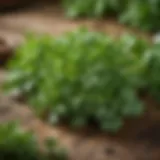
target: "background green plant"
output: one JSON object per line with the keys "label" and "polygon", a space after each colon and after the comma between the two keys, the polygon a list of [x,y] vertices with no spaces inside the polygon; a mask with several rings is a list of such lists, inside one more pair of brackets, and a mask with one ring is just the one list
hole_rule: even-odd
{"label": "background green plant", "polygon": [[159,11],[160,5],[160,0],[147,0],[143,1],[137,0],[90,0],[85,1],[77,0],[63,0],[64,6],[67,16],[72,17],[79,17],[83,16],[100,18],[101,17],[113,15],[117,15],[118,18],[120,22],[127,24],[133,27],[138,27],[144,30],[157,31],[160,27],[160,20],[159,22],[160,14],[160,9]]}
{"label": "background green plant", "polygon": [[83,28],[66,34],[55,39],[49,36],[36,37],[30,35],[26,38],[26,42],[18,48],[16,56],[10,63],[9,72],[9,80],[7,84],[9,91],[14,91],[22,93],[27,97],[29,102],[38,115],[42,116],[46,111],[49,122],[56,123],[62,120],[68,121],[73,126],[79,127],[84,126],[92,122],[96,123],[101,129],[114,132],[118,130],[123,124],[124,119],[128,117],[134,117],[140,115],[143,110],[143,105],[137,95],[137,90],[145,85],[143,77],[143,74],[146,68],[147,60],[143,53],[148,47],[148,43],[133,36],[127,35],[122,36],[120,39],[116,40],[104,35],[104,34],[93,32],[89,32]]}
{"label": "background green plant", "polygon": [[64,7],[66,8],[66,12],[67,16],[71,17],[86,16],[97,17],[101,17],[107,14],[117,13],[122,10],[124,3],[127,0],[120,0],[122,1],[116,0],[87,0],[85,3],[79,0],[64,0]]}
{"label": "background green plant", "polygon": [[160,0],[147,0],[144,2],[145,1],[134,0],[130,0],[127,7],[126,8],[120,16],[120,21],[124,23],[128,24],[134,27],[138,27],[143,29],[144,30],[149,30],[154,31],[159,29],[160,27],[160,20],[159,22],[160,14],[160,9],[159,11],[160,5]]}
{"label": "background green plant", "polygon": [[146,75],[147,84],[146,88],[148,89],[150,96],[155,99],[159,104],[160,102],[160,97],[159,99],[160,91],[160,53],[159,55],[160,51],[160,43],[158,42],[159,43],[155,43],[152,48],[151,48],[145,53],[148,54],[150,60],[149,61],[147,70]]}
{"label": "background green plant", "polygon": [[64,152],[58,148],[57,150],[57,146],[56,141],[53,139],[50,140],[50,144],[52,142],[53,145],[51,146],[52,145],[49,146],[47,142],[45,146],[45,150],[43,154],[41,149],[41,152],[38,144],[36,137],[30,132],[22,131],[22,130],[18,125],[17,123],[13,122],[8,122],[10,123],[0,125],[0,159],[3,160],[12,160],[10,159],[17,160],[50,160],[54,158],[56,160],[65,160],[66,158],[65,152]]}

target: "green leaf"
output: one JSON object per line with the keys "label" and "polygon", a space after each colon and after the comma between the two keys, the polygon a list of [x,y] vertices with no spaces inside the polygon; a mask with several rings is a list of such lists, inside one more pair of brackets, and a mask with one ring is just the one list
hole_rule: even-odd
{"label": "green leaf", "polygon": [[62,151],[53,138],[52,141],[48,138],[47,139],[47,146],[45,146],[46,144],[45,142],[44,147],[45,152],[42,153],[42,151],[39,147],[38,141],[37,140],[35,136],[30,132],[23,131],[19,126],[17,122],[8,122],[10,123],[2,124],[0,126],[0,159],[10,160],[11,158],[15,160],[22,160],[20,159],[29,160],[49,160],[54,158],[56,160],[66,160],[67,158],[65,153],[64,155],[63,149]]}
{"label": "green leaf", "polygon": [[[92,119],[97,124],[99,128],[108,128],[108,131],[119,129],[121,122],[123,125],[123,120],[131,116],[136,117],[142,114],[143,105],[136,94],[139,88],[141,88],[148,83],[146,80],[146,74],[151,57],[144,53],[149,50],[149,43],[143,39],[139,39],[135,36],[127,35],[121,36],[120,39],[114,39],[101,33],[89,31],[83,27],[72,32],[69,32],[57,38],[44,36],[28,39],[26,41],[22,46],[28,50],[27,45],[34,46],[29,49],[34,52],[34,56],[23,49],[19,49],[20,59],[15,58],[13,59],[8,71],[11,76],[14,70],[15,76],[13,82],[7,82],[9,91],[12,91],[13,88],[17,88],[24,93],[34,111],[40,116],[45,115],[50,123],[55,124],[65,119],[70,125],[77,127],[82,127],[88,125]],[[113,129],[109,124],[110,123],[116,124]]]}

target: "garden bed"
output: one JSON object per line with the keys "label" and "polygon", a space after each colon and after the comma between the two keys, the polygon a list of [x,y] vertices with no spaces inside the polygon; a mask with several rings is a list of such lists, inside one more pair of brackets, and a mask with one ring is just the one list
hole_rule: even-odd
{"label": "garden bed", "polygon": [[[61,144],[67,148],[69,152],[70,160],[89,160],[92,156],[92,160],[106,160],[108,159],[113,160],[117,159],[130,160],[146,160],[147,158],[150,160],[159,160],[160,158],[159,152],[160,146],[156,144],[159,140],[159,136],[155,136],[160,134],[158,128],[160,128],[159,124],[157,125],[160,121],[160,114],[156,110],[152,110],[152,108],[155,104],[149,98],[145,98],[144,100],[149,111],[145,113],[145,114],[142,118],[128,122],[124,126],[118,133],[114,136],[107,135],[103,133],[97,133],[97,131],[86,129],[88,130],[82,130],[77,132],[69,130],[66,126],[56,127],[52,127],[38,119],[33,114],[29,109],[28,106],[22,105],[10,99],[12,98],[4,98],[4,96],[1,96],[0,117],[0,122],[3,123],[12,120],[19,119],[23,128],[29,130],[34,130],[40,141],[49,135],[52,136],[57,137]],[[28,14],[22,14],[10,16],[7,15],[2,19],[4,26],[8,26],[8,29],[23,33],[29,29],[34,31],[38,29],[39,32],[48,32],[54,34],[60,34],[67,30],[71,30],[76,27],[80,24],[84,24],[94,30],[99,30],[108,32],[109,34],[119,36],[127,30],[128,31],[129,29],[124,28],[111,21],[101,22],[89,21],[73,22],[62,19],[58,20],[56,16],[49,17],[48,20],[44,20],[48,16],[48,11],[44,11],[44,12],[42,17],[42,12],[40,13],[33,13]],[[37,22],[33,23],[29,25],[28,22],[29,17],[33,17],[34,22],[34,15]],[[17,22],[12,26],[8,25],[17,19]],[[3,69],[1,74],[7,74]],[[39,16],[38,21],[37,18],[37,14]],[[3,76],[2,77],[2,81],[4,81]],[[18,15],[19,19],[16,18]],[[148,134],[150,133],[152,129],[152,133]],[[156,137],[158,139],[153,139]],[[52,17],[52,21],[50,21]]]}
{"label": "garden bed", "polygon": [[[159,142],[159,136],[155,136],[160,132],[158,131],[159,123],[156,128],[151,128],[157,124],[157,119],[154,115],[149,115],[144,118],[126,124],[124,128],[114,136],[110,136],[106,134],[102,133],[97,133],[97,131],[91,130],[83,130],[76,132],[69,130],[66,126],[56,127],[50,126],[36,118],[33,113],[29,110],[28,106],[20,104],[8,98],[1,96],[0,103],[1,101],[0,111],[1,115],[0,116],[0,123],[4,123],[3,124],[12,120],[19,120],[22,128],[25,130],[30,130],[34,132],[38,138],[40,143],[47,137],[50,136],[57,138],[61,145],[67,149],[69,156],[71,160],[88,160],[88,157],[92,157],[93,160],[96,160],[100,158],[103,160],[109,159],[114,160],[117,158],[129,160],[139,160],[148,158],[150,160],[154,159],[155,160],[159,160],[159,143],[157,146],[157,142]],[[153,132],[150,134],[149,136],[149,132]]]}

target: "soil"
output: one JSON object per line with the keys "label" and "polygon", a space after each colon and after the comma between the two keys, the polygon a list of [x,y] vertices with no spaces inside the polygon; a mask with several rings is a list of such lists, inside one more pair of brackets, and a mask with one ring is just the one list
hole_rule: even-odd
{"label": "soil", "polygon": [[[104,133],[97,132],[97,131],[88,129],[79,131],[73,131],[64,126],[53,127],[37,118],[33,113],[29,107],[24,104],[19,103],[15,101],[9,96],[5,96],[3,92],[0,91],[0,123],[5,123],[11,120],[19,120],[23,129],[34,131],[38,138],[40,143],[43,142],[44,138],[48,136],[57,137],[61,145],[67,148],[70,160],[90,160],[88,159],[97,160],[160,160],[160,115],[154,108],[152,107],[158,105],[153,102],[151,98],[147,97],[144,98],[147,110],[141,118],[134,120],[127,121],[123,128],[115,135],[111,135]],[[63,13],[59,8],[52,5],[46,5],[42,4],[35,7],[11,14],[7,14],[0,16],[0,35],[7,41],[9,46],[15,47],[23,40],[23,36],[26,31],[33,31],[39,33],[48,33],[57,36],[67,31],[71,31],[81,25],[85,25],[90,29],[104,32],[116,37],[118,37],[125,32],[134,33],[145,38],[150,39],[151,35],[135,30],[129,29],[119,24],[113,20],[98,21],[92,20],[68,20],[64,17]],[[2,68],[0,71],[0,84],[4,83],[7,72]]]}
{"label": "soil", "polygon": [[7,43],[5,40],[1,39],[0,40],[0,65],[1,67],[5,65],[8,60],[10,59],[13,54],[12,49]]}

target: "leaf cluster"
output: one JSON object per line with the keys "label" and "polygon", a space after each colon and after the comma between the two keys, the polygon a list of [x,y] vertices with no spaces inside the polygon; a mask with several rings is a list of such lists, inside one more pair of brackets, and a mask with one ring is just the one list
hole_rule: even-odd
{"label": "leaf cluster", "polygon": [[33,109],[39,116],[43,116],[45,114],[49,121],[54,124],[63,121],[68,122],[71,126],[82,127],[94,122],[97,126],[103,130],[114,132],[121,128],[125,119],[127,118],[139,116],[143,111],[143,104],[137,95],[138,89],[145,87],[148,83],[146,82],[147,70],[149,59],[148,54],[144,54],[149,47],[149,45],[146,41],[130,35],[124,35],[118,39],[114,39],[101,33],[90,32],[83,28],[73,32],[67,33],[57,38],[55,38],[48,36],[36,36],[30,35],[26,38],[26,42],[18,48],[15,58],[10,61],[9,70],[9,76],[6,87],[7,87],[9,91],[17,92],[26,96]]}
{"label": "leaf cluster", "polygon": [[127,8],[125,9],[120,17],[120,21],[123,23],[127,24],[133,27],[137,27],[147,31],[158,31],[160,27],[160,20],[159,22],[160,14],[160,9],[159,11],[160,5],[160,0],[147,0],[144,2],[145,1],[133,0],[129,0],[129,2]]}
{"label": "leaf cluster", "polygon": [[159,99],[160,91],[160,53],[159,55],[160,51],[160,43],[158,42],[159,43],[155,43],[151,48],[147,50],[146,54],[148,54],[149,59],[150,59],[148,63],[145,75],[145,79],[147,80],[146,88],[147,88],[150,95],[154,99],[159,103],[160,103],[160,97]]}
{"label": "leaf cluster", "polygon": [[67,16],[72,17],[84,16],[95,17],[101,17],[107,14],[108,15],[112,14],[117,13],[123,9],[123,5],[125,4],[126,0],[120,0],[122,1],[116,0],[87,0],[85,3],[79,0],[64,0],[64,7],[66,8],[66,12]]}
{"label": "leaf cluster", "polygon": [[159,22],[160,14],[160,9],[159,11],[160,5],[160,0],[147,0],[143,1],[137,0],[87,0],[84,4],[84,1],[78,0],[64,0],[64,7],[66,11],[67,16],[72,17],[79,17],[84,16],[91,17],[95,17],[99,18],[105,16],[116,15],[120,21],[121,22],[133,27],[138,27],[144,30],[157,31],[160,27],[160,20]]}
{"label": "leaf cluster", "polygon": [[30,132],[28,132],[22,131],[22,130],[18,125],[17,123],[13,122],[8,122],[10,123],[0,125],[0,159],[3,160],[12,160],[10,159],[17,160],[49,160],[55,158],[55,160],[65,160],[63,152],[59,150],[59,152],[57,152],[57,146],[55,142],[57,141],[53,140],[52,140],[54,143],[55,144],[50,147],[47,145],[45,145],[45,150],[46,150],[43,154],[40,150],[36,137]]}

